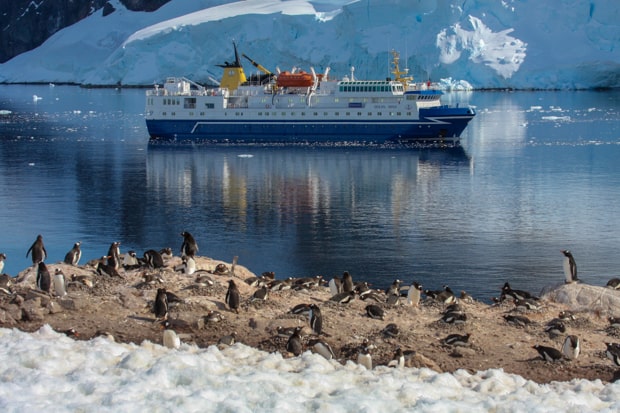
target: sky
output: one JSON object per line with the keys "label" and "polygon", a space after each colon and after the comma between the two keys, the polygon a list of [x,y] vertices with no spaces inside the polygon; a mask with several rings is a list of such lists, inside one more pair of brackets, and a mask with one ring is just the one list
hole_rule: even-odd
{"label": "sky", "polygon": [[[241,51],[271,70],[314,67],[319,73],[329,67],[332,76],[341,77],[348,74],[353,65],[358,79],[382,79],[390,75],[390,50],[401,53],[401,67],[407,67],[415,80],[424,81],[429,79],[451,85],[465,80],[475,88],[570,89],[620,87],[620,2],[597,0],[558,0],[551,2],[528,0],[417,0],[387,0],[379,2],[367,0],[297,0],[197,1],[173,0],[153,13],[128,11],[116,0],[111,0],[117,11],[104,17],[100,10],[83,20],[57,33],[36,49],[16,57],[0,66],[0,82],[62,82],[105,85],[149,85],[162,82],[168,76],[184,76],[203,83],[215,83],[222,71],[217,65],[233,59],[232,42],[236,42]],[[247,72],[254,68],[245,60]]]}

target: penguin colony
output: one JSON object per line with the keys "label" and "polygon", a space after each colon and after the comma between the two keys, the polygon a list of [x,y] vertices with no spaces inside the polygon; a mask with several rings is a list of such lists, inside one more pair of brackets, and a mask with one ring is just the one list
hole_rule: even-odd
{"label": "penguin colony", "polygon": [[[199,344],[216,344],[223,348],[245,340],[234,331],[225,331],[231,319],[248,313],[259,314],[282,295],[296,298],[301,302],[282,312],[273,320],[289,326],[270,327],[271,337],[258,347],[296,357],[309,350],[330,360],[352,361],[367,369],[380,365],[397,368],[413,366],[441,369],[434,361],[426,358],[416,350],[415,332],[399,328],[400,317],[415,317],[421,310],[436,313],[436,320],[430,324],[419,325],[420,330],[432,330],[436,339],[435,347],[457,360],[485,350],[476,343],[476,336],[483,333],[476,329],[476,321],[467,313],[470,306],[484,306],[462,291],[458,296],[446,285],[436,290],[426,289],[418,282],[406,283],[398,278],[385,290],[374,289],[368,282],[354,280],[352,274],[346,271],[328,281],[321,276],[276,279],[274,272],[265,272],[259,276],[240,278],[235,273],[235,261],[231,267],[221,263],[209,268],[200,268],[197,262],[198,243],[188,231],[180,233],[183,240],[176,258],[170,248],[146,250],[141,257],[133,250],[121,253],[121,242],[113,241],[106,254],[81,266],[81,241],[75,242],[65,256],[63,263],[92,273],[66,275],[62,268],[45,262],[49,256],[40,234],[25,254],[32,258],[33,268],[25,271],[34,277],[33,291],[57,300],[66,299],[76,292],[87,292],[102,284],[127,281],[131,277],[142,279],[134,286],[146,296],[153,330],[160,331],[160,342],[170,348],[179,348],[197,327],[222,332],[216,342]],[[514,288],[506,281],[489,309],[497,308],[504,328],[524,331],[536,340],[522,354],[523,362],[546,369],[545,364],[568,364],[582,357],[585,351],[598,356],[610,366],[620,366],[620,343],[613,340],[620,337],[620,317],[609,316],[608,321],[611,338],[597,354],[591,341],[584,347],[584,338],[572,333],[572,326],[585,319],[567,311],[560,311],[557,316],[547,320],[542,318],[546,302],[527,291]],[[351,324],[352,342],[344,343],[333,340],[333,317],[355,310],[356,316],[377,327],[375,333],[360,336],[355,334],[356,326]],[[192,324],[177,317],[175,309],[188,304],[197,295],[218,296],[216,308],[195,315],[200,320]],[[13,300],[23,292],[19,282],[3,275],[0,279],[0,299]],[[563,249],[565,283],[579,282],[575,260],[569,251]],[[192,282],[173,293],[175,277],[191,278]],[[74,338],[89,339],[72,328],[61,331]],[[607,289],[620,290],[620,278],[613,278],[607,284]],[[314,298],[313,291],[329,291],[329,298],[321,300]],[[251,328],[261,328],[256,317],[248,317]],[[8,256],[0,253],[0,273]],[[94,335],[113,336],[106,332],[97,331]],[[174,258],[182,264],[171,265]]]}

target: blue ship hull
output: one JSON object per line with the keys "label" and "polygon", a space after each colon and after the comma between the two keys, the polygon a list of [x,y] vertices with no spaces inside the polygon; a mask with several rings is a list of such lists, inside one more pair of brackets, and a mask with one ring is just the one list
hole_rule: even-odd
{"label": "blue ship hull", "polygon": [[291,120],[253,121],[249,120],[237,121],[212,119],[190,120],[168,120],[146,119],[151,143],[207,143],[211,142],[244,143],[287,143],[314,142],[318,143],[350,141],[359,142],[439,142],[458,143],[461,134],[475,114],[472,108],[457,108],[442,106],[420,109],[420,119],[408,121],[380,120]]}

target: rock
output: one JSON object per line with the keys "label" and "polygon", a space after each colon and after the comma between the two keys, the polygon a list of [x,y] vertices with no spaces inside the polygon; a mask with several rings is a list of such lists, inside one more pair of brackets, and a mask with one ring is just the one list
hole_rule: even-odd
{"label": "rock", "polygon": [[39,300],[27,300],[22,307],[22,318],[27,321],[34,322],[43,322],[45,319],[45,315],[50,312],[41,306]]}
{"label": "rock", "polygon": [[610,315],[614,315],[620,313],[620,291],[604,287],[594,286],[581,283],[565,284],[555,287],[543,292],[543,298],[548,300],[553,301],[567,305],[572,311],[595,311]]}

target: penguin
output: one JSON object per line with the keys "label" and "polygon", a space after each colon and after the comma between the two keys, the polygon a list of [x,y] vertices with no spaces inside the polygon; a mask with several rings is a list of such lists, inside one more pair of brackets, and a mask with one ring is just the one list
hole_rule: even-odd
{"label": "penguin", "polygon": [[342,292],[349,292],[354,290],[354,286],[353,282],[352,277],[348,271],[343,272],[342,283]]}
{"label": "penguin", "polygon": [[224,349],[223,348],[229,347],[235,344],[236,340],[237,333],[236,332],[232,332],[231,334],[224,336],[221,337],[218,341],[218,348]]}
{"label": "penguin", "polygon": [[569,283],[578,282],[579,280],[577,276],[577,268],[575,260],[572,254],[569,250],[563,250],[561,251],[564,256],[563,264],[563,268],[565,277],[565,283]]}
{"label": "penguin", "polygon": [[514,301],[515,307],[516,310],[520,311],[535,310],[539,310],[541,307],[538,302],[538,301],[532,299],[528,299],[526,298],[524,299],[517,299]]}
{"label": "penguin", "polygon": [[181,235],[183,238],[183,242],[181,246],[181,258],[186,256],[190,257],[194,257],[198,251],[198,246],[193,236],[187,231],[182,231]]}
{"label": "penguin", "polygon": [[310,326],[315,334],[320,335],[322,332],[322,315],[319,307],[315,304],[310,304],[309,320]]}
{"label": "penguin", "polygon": [[254,292],[252,297],[252,301],[263,301],[267,300],[269,294],[269,290],[266,286],[262,286],[262,287],[258,289]]}
{"label": "penguin", "polygon": [[206,322],[211,323],[218,323],[224,320],[224,316],[218,311],[212,310],[210,310],[206,315],[204,318]]}
{"label": "penguin", "polygon": [[303,327],[296,327],[293,333],[289,338],[286,346],[286,350],[291,353],[295,356],[300,356],[303,352],[303,345],[301,335],[301,331]]}
{"label": "penguin", "polygon": [[549,334],[550,338],[554,338],[566,332],[566,328],[564,323],[562,321],[558,320],[551,320],[553,321],[549,322],[545,328],[545,332]]}
{"label": "penguin", "polygon": [[554,362],[562,359],[563,355],[560,351],[554,348],[540,345],[533,345],[533,347],[545,361],[550,362]]}
{"label": "penguin", "polygon": [[278,337],[288,339],[294,332],[297,327],[287,327],[277,326],[276,329],[276,333]]}
{"label": "penguin", "polygon": [[384,319],[384,310],[380,307],[378,305],[370,304],[365,307],[366,313],[370,318],[382,320]]}
{"label": "penguin", "polygon": [[171,328],[166,328],[163,333],[163,337],[162,341],[164,346],[170,349],[178,349],[180,346],[181,342],[179,337],[174,330],[170,329]]}
{"label": "penguin", "polygon": [[456,325],[465,323],[467,320],[467,316],[465,313],[461,312],[448,312],[443,315],[441,320],[446,323]]}
{"label": "penguin", "polygon": [[108,260],[107,264],[111,267],[118,271],[118,268],[119,270],[121,266],[120,255],[120,242],[113,242],[110,246],[109,251],[108,249],[107,260]]}
{"label": "penguin", "polygon": [[65,263],[69,265],[77,266],[80,260],[81,256],[81,250],[80,248],[81,242],[79,241],[74,244],[72,249],[65,255],[64,262]]}
{"label": "penguin", "polygon": [[339,293],[333,296],[329,299],[330,301],[342,304],[346,304],[353,300],[355,297],[355,292],[351,291],[352,292],[345,292]]}
{"label": "penguin", "polygon": [[451,304],[456,302],[456,298],[453,292],[450,288],[450,287],[446,285],[444,286],[443,287],[443,291],[439,293],[436,297],[436,301],[437,300],[444,303],[445,304]]}
{"label": "penguin", "polygon": [[559,311],[558,315],[559,319],[567,321],[573,321],[577,319],[574,313],[570,311],[566,310],[561,310],[563,311]]}
{"label": "penguin", "polygon": [[51,277],[47,267],[44,262],[39,262],[38,267],[36,279],[36,284],[39,289],[49,294],[51,286]]}
{"label": "penguin", "polygon": [[123,262],[122,264],[124,269],[127,270],[135,269],[140,267],[140,265],[137,258],[136,252],[133,250],[129,250],[123,257]]}
{"label": "penguin", "polygon": [[328,284],[330,291],[331,296],[334,296],[342,292],[342,281],[336,276],[330,280]]}
{"label": "penguin", "polygon": [[330,345],[326,341],[319,339],[311,339],[308,343],[313,352],[321,355],[327,360],[331,360],[336,358],[334,353]]}
{"label": "penguin", "polygon": [[402,350],[399,346],[395,351],[395,352],[392,359],[388,362],[387,366],[390,367],[401,369],[405,367],[405,358]]}
{"label": "penguin", "polygon": [[7,257],[4,253],[0,253],[0,275],[1,273],[2,275],[5,264],[5,260],[7,259]]}
{"label": "penguin", "polygon": [[409,306],[418,307],[420,302],[422,290],[422,285],[416,282],[413,282],[408,291],[407,296],[407,303]]}
{"label": "penguin", "polygon": [[451,334],[446,337],[442,340],[442,344],[449,346],[469,346],[469,344],[470,334],[468,333],[464,335],[456,334]]}
{"label": "penguin", "polygon": [[527,291],[519,290],[512,289],[509,283],[507,281],[502,288],[502,296],[504,297],[502,300],[506,297],[510,297],[514,300],[521,299],[521,300],[526,299],[539,300],[539,298],[534,296]]}
{"label": "penguin", "polygon": [[111,277],[122,277],[114,267],[110,265],[105,263],[107,259],[109,263],[109,256],[105,256],[100,259],[100,260],[97,266],[96,270],[98,274],[103,275],[107,275]]}
{"label": "penguin", "polygon": [[164,262],[163,258],[159,252],[155,250],[151,249],[144,252],[144,259],[149,267],[154,268],[163,268],[164,266]]}
{"label": "penguin", "polygon": [[155,321],[164,321],[168,319],[168,302],[167,293],[165,288],[158,288],[155,299],[154,307],[154,311],[156,319]]}
{"label": "penguin", "polygon": [[382,334],[387,338],[394,338],[398,336],[400,334],[400,330],[396,323],[390,323],[382,330]]}
{"label": "penguin", "polygon": [[64,297],[67,294],[66,289],[66,285],[65,278],[64,274],[61,269],[57,268],[56,267],[53,279],[54,285],[55,294],[60,297]]}
{"label": "penguin", "polygon": [[365,367],[367,370],[373,370],[371,350],[375,347],[369,343],[368,339],[365,339],[359,349],[357,357],[357,363]]}
{"label": "penguin", "polygon": [[189,256],[184,256],[186,257],[182,257],[182,263],[174,268],[175,271],[178,271],[188,275],[192,275],[193,274],[197,271],[195,259],[193,257]]}
{"label": "penguin", "polygon": [[238,314],[239,313],[240,297],[240,293],[233,279],[229,280],[229,286],[225,297],[225,301],[231,311],[233,311]]}
{"label": "penguin", "polygon": [[562,348],[562,352],[565,358],[569,360],[574,360],[579,356],[580,352],[580,341],[578,337],[574,335],[568,335],[565,339]]}
{"label": "penguin", "polygon": [[303,303],[295,306],[290,310],[287,312],[291,314],[309,316],[310,310],[310,304]]}
{"label": "penguin", "polygon": [[[616,289],[620,289],[620,278],[613,278],[609,280],[606,285],[607,288]],[[1,269],[0,271],[1,273]]]}
{"label": "penguin", "polygon": [[393,282],[387,290],[386,288],[386,293],[389,297],[389,295],[393,295],[400,296],[400,290],[401,280],[397,279],[393,281]]}
{"label": "penguin", "polygon": [[528,318],[524,316],[514,315],[504,315],[503,317],[507,323],[511,324],[518,327],[524,327],[532,323],[532,321]]}
{"label": "penguin", "polygon": [[606,356],[611,360],[617,365],[620,366],[620,344],[616,343],[605,343],[606,347]]}
{"label": "penguin", "polygon": [[31,253],[32,260],[34,266],[44,261],[47,257],[47,252],[44,245],[42,235],[39,234],[36,239],[27,252],[26,257]]}
{"label": "penguin", "polygon": [[609,315],[608,320],[610,327],[617,328],[617,329],[620,328],[620,318],[611,316],[610,317]]}

